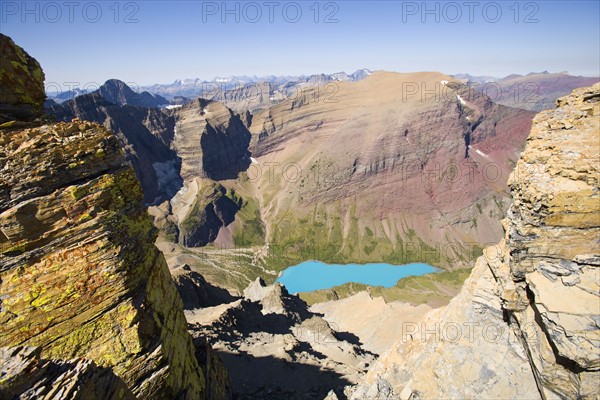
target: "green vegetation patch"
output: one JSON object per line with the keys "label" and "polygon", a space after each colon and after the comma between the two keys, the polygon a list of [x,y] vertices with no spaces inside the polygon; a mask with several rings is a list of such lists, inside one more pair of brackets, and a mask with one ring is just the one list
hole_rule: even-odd
{"label": "green vegetation patch", "polygon": [[310,305],[317,303],[346,298],[362,291],[368,290],[373,297],[382,297],[386,302],[399,301],[415,304],[429,304],[435,306],[439,306],[447,304],[451,298],[459,292],[464,282],[470,274],[471,269],[459,269],[455,270],[410,277],[399,280],[395,286],[389,288],[379,287],[372,287],[362,284],[350,283],[329,289],[300,293],[300,297]]}

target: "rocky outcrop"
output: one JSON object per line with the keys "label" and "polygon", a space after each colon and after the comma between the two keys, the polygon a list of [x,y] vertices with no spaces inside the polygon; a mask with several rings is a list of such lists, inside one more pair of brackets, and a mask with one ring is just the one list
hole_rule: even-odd
{"label": "rocky outcrop", "polygon": [[591,87],[578,89],[569,96],[557,100],[557,109],[539,114],[536,118],[525,150],[509,182],[514,200],[509,213],[507,245],[511,255],[508,259],[509,271],[500,266],[494,271],[502,285],[502,297],[504,308],[509,314],[513,323],[530,329],[520,335],[542,394],[547,397],[555,395],[565,398],[596,398],[600,376],[600,328],[598,324],[600,256],[597,249],[600,242],[599,186],[600,180],[598,134],[600,123],[600,83]]}
{"label": "rocky outcrop", "polygon": [[382,355],[369,371],[364,381],[348,397],[353,400],[414,399],[490,399],[495,398],[518,399],[531,399],[540,398],[526,354],[517,338],[518,332],[504,321],[497,284],[483,257],[478,261],[460,294],[444,308],[434,310],[423,319],[405,321],[397,332],[397,342]]}
{"label": "rocky outcrop", "polygon": [[117,399],[122,400],[135,400],[136,398],[123,381],[113,373],[110,369],[98,367],[93,361],[78,359],[67,361],[58,360],[54,361],[40,359],[40,349],[35,347],[14,347],[12,348],[0,348],[0,397],[9,400],[17,399],[26,400],[48,399],[65,400],[69,399],[86,400],[96,399],[109,400]]}
{"label": "rocky outcrop", "polygon": [[600,120],[600,83],[592,87],[577,89],[569,96],[557,100],[558,108],[537,114],[525,149],[509,181],[514,201],[504,222],[505,238],[499,245],[487,248],[475,266],[461,293],[445,308],[433,311],[422,324],[406,324],[398,341],[370,370],[365,381],[351,395],[352,399],[415,398],[494,398],[597,399],[600,367],[598,312],[600,304],[598,281],[600,231],[598,178],[598,131]]}
{"label": "rocky outcrop", "polygon": [[0,124],[10,121],[29,121],[41,116],[43,109],[43,103],[46,98],[44,86],[44,74],[38,62],[20,47],[15,44],[8,36],[0,34]]}
{"label": "rocky outcrop", "polygon": [[156,231],[142,204],[142,190],[114,135],[97,124],[75,121],[22,130],[5,130],[0,137],[0,145],[4,168],[0,174],[1,199],[0,204],[0,279],[1,285],[0,346],[36,346],[40,348],[42,358],[66,360],[84,358],[112,371],[123,380],[136,396],[142,398],[201,398],[205,393],[203,373],[195,357],[191,339],[187,332],[181,302],[170,276],[163,256],[154,245]]}
{"label": "rocky outcrop", "polygon": [[[229,397],[226,372],[217,357],[203,357],[210,350],[207,346],[195,348],[187,329],[182,303],[168,270],[163,256],[154,245],[157,233],[143,205],[142,189],[117,137],[100,125],[75,119],[71,122],[48,125],[13,123],[0,126],[0,241],[0,333],[1,359],[0,393],[2,398],[105,399],[221,399]],[[88,98],[96,106],[104,100],[93,95]],[[41,110],[43,98],[32,106]]]}
{"label": "rocky outcrop", "polygon": [[206,281],[204,277],[197,272],[193,270],[186,264],[171,268],[171,273],[179,293],[183,301],[184,309],[197,309],[206,307],[210,307],[232,302],[236,299],[226,290],[212,285]]}
{"label": "rocky outcrop", "polygon": [[339,331],[319,316],[308,311],[306,304],[297,297],[289,294],[284,287],[279,284],[268,286],[258,278],[244,292],[244,297],[222,305],[195,310],[186,310],[187,316],[193,337],[205,338],[222,358],[230,374],[235,399],[290,399],[323,398],[332,388],[341,393],[344,385],[357,381],[374,359],[374,355],[360,349],[358,341],[353,335]]}

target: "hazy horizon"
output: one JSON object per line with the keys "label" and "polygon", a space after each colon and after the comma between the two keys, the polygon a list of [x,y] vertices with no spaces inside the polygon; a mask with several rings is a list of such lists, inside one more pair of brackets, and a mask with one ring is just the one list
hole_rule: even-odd
{"label": "hazy horizon", "polygon": [[0,31],[12,38],[43,64],[47,82],[79,83],[80,88],[91,82],[100,84],[112,78],[144,85],[173,83],[176,79],[200,79],[204,80],[235,75],[276,76],[345,72],[350,73],[362,68],[398,72],[437,71],[452,75],[462,73],[503,77],[514,73],[525,75],[533,71],[568,72],[572,75],[598,77],[600,68],[600,27],[595,23],[600,7],[597,1],[501,2],[409,2],[405,1],[237,2],[177,1],[67,2],[3,1],[0,5]]}
{"label": "hazy horizon", "polygon": [[[450,73],[446,73],[442,71],[401,71],[379,70],[374,70],[367,68],[361,68],[355,71],[337,71],[333,72],[325,71],[308,74],[289,75],[281,74],[270,74],[264,75],[248,74],[244,74],[225,76],[215,76],[211,78],[193,77],[178,77],[166,82],[160,82],[142,83],[131,81],[125,81],[117,77],[107,78],[106,80],[98,82],[87,82],[86,85],[76,86],[71,85],[74,82],[67,82],[67,85],[63,87],[61,91],[55,90],[60,86],[54,85],[54,82],[47,79],[45,84],[47,93],[53,95],[75,89],[85,89],[89,91],[93,91],[109,80],[114,79],[122,81],[130,87],[133,91],[139,92],[151,86],[158,85],[173,85],[178,79],[180,81],[198,79],[204,82],[213,82],[218,78],[247,77],[260,79],[272,76],[279,78],[282,77],[306,77],[320,74],[331,75],[339,73],[345,73],[349,75],[359,70],[367,69],[374,73],[377,72],[387,72],[403,74],[407,74],[427,72],[437,72],[451,76],[466,74],[476,77],[490,77],[498,79],[502,79],[510,75],[502,76],[494,76],[487,74],[476,75],[466,72]],[[576,76],[568,71],[534,71],[526,73],[512,73],[517,75],[526,76],[529,74],[540,74],[546,72],[550,74],[566,73],[572,76]],[[576,75],[587,78],[598,78],[600,81],[600,74],[594,76]]]}

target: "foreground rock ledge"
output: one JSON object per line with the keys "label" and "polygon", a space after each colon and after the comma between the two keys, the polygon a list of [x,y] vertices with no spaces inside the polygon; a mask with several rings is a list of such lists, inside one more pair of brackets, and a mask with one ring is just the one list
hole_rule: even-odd
{"label": "foreground rock ledge", "polygon": [[351,399],[523,398],[562,399],[572,398],[587,399],[597,398],[600,379],[599,279],[600,257],[597,246],[600,242],[599,181],[600,83],[591,87],[578,89],[570,95],[557,100],[557,108],[537,114],[525,149],[509,181],[514,202],[504,223],[505,237],[497,246],[489,247],[479,259],[459,295],[445,308],[432,311],[423,324],[406,324],[397,343],[377,361],[361,385],[351,390]]}
{"label": "foreground rock ledge", "polygon": [[66,360],[83,358],[112,371],[136,397],[146,399],[205,398],[205,382],[188,332],[180,298],[172,281],[163,256],[154,245],[156,231],[142,204],[142,190],[131,166],[127,163],[114,135],[97,124],[76,121],[20,130],[4,130],[0,132],[0,155],[2,168],[0,174],[0,346],[38,346],[41,359]]}

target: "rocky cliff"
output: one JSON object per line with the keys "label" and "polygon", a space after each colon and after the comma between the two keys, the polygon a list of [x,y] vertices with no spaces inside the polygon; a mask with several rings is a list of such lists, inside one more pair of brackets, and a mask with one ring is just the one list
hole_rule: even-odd
{"label": "rocky cliff", "polygon": [[507,218],[504,222],[505,237],[498,245],[486,248],[460,294],[445,308],[431,312],[424,323],[405,323],[398,341],[370,370],[365,381],[351,395],[352,399],[417,398],[495,398],[588,399],[597,398],[600,375],[599,283],[600,254],[599,175],[600,84],[576,90],[570,95],[557,100],[557,108],[537,114],[524,151],[509,181],[513,199]]}
{"label": "rocky cliff", "polygon": [[172,282],[163,257],[154,245],[156,232],[142,204],[142,193],[132,168],[128,165],[115,136],[96,124],[73,122],[2,133],[1,142],[4,166],[0,179],[3,190],[0,205],[0,266],[2,299],[0,346],[39,346],[43,357],[67,360],[77,357],[86,358],[111,369],[126,382],[137,396],[145,398],[197,398],[204,394],[203,375],[194,354],[194,348],[186,330],[181,301]]}
{"label": "rocky cliff", "polygon": [[127,105],[126,101],[134,92],[122,82],[111,79],[97,91],[77,97],[59,105],[55,103],[47,106],[48,111],[60,121],[70,121],[73,117],[102,124],[108,129],[115,133],[128,158],[132,163],[144,190],[144,199],[146,203],[151,204],[160,202],[176,193],[181,186],[181,179],[178,174],[179,162],[176,155],[169,147],[175,131],[175,118],[167,111],[150,107],[135,106]]}
{"label": "rocky cliff", "polygon": [[110,79],[98,91],[77,97],[62,104],[49,104],[48,109],[58,120],[69,121],[74,117],[103,124],[108,129],[116,133],[142,184],[145,202],[152,205],[161,205],[154,214],[158,216],[157,225],[162,228],[167,227],[175,241],[190,247],[203,246],[214,241],[223,227],[231,223],[239,207],[222,194],[222,189],[216,181],[234,179],[250,165],[249,150],[250,134],[239,116],[221,103],[200,99],[190,102],[179,109],[169,110],[140,106],[140,102],[126,103],[137,95],[124,82]]}
{"label": "rocky cliff", "polygon": [[[0,284],[0,347],[4,347],[0,391],[11,396],[33,390],[47,391],[52,398],[79,398],[68,391],[74,385],[79,385],[79,396],[86,399],[107,398],[108,394],[98,389],[104,381],[107,390],[116,390],[114,398],[175,399],[223,398],[215,393],[228,393],[223,387],[205,385],[205,377],[219,371],[218,366],[201,368],[190,336],[187,331],[181,301],[162,255],[154,245],[156,231],[144,207],[142,188],[115,135],[98,124],[75,120],[71,122],[21,128],[6,125],[0,129]],[[32,373],[31,379],[23,381],[21,366]],[[47,380],[64,380],[64,385],[53,386]],[[226,377],[221,366],[219,376],[224,383]],[[22,350],[34,346],[37,350]]]}
{"label": "rocky cliff", "polygon": [[0,33],[0,124],[10,121],[19,120],[30,120],[40,116],[42,112],[42,105],[46,97],[44,86],[44,74],[38,62],[17,45],[7,36]]}

